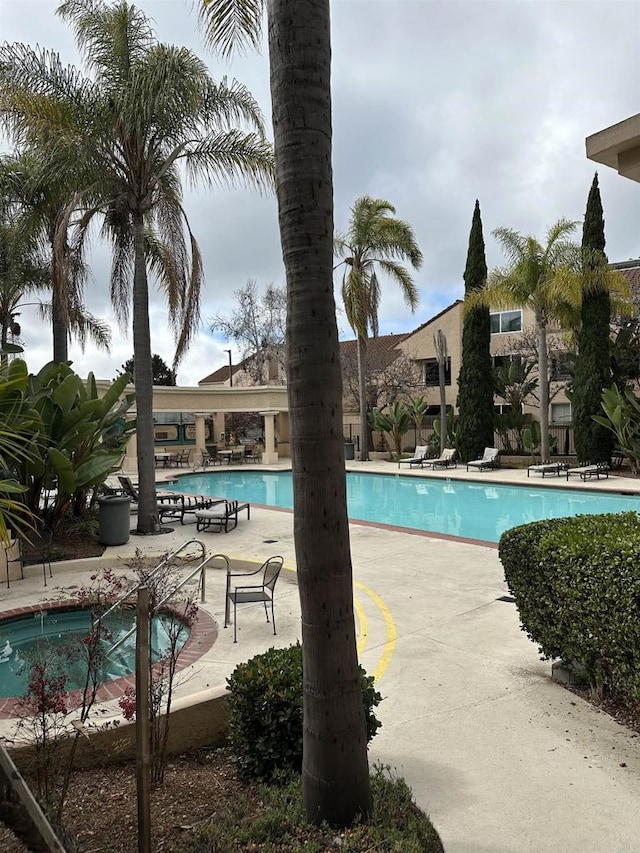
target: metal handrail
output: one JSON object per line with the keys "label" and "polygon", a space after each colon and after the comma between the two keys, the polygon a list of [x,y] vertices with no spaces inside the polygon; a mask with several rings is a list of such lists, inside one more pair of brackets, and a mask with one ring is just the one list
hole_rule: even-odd
{"label": "metal handrail", "polygon": [[[183,579],[159,602],[155,606],[151,611],[150,616],[154,616],[163,604],[164,604],[195,576],[200,572],[200,580],[198,585],[201,591],[201,603],[206,602],[205,591],[205,570],[208,564],[214,559],[221,558],[225,561],[227,573],[230,568],[230,561],[227,555],[219,553],[205,558],[188,576]],[[136,632],[137,628],[137,620],[132,628],[109,648],[106,654],[110,654]],[[189,542],[197,542],[202,545],[201,540],[189,540]],[[203,544],[203,551],[206,552]]]}
{"label": "metal handrail", "polygon": [[191,539],[184,543],[169,554],[154,568],[149,576],[143,581],[142,581],[133,589],[128,590],[107,609],[99,618],[103,619],[130,597],[137,592],[140,587],[147,585],[149,581],[162,569],[166,567],[168,563],[188,546],[192,544],[198,544],[202,551],[202,557],[204,558],[206,554],[206,549],[204,544],[201,540],[195,539]]}

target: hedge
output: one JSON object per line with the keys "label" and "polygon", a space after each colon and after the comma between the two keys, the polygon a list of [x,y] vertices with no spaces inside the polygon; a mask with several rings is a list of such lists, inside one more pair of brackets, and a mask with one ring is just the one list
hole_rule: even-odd
{"label": "hedge", "polygon": [[626,700],[640,699],[640,518],[636,512],[618,514],[592,515],[541,521],[510,529],[503,534],[499,543],[499,555],[504,568],[506,581],[518,607],[522,629],[539,646],[543,659],[560,658],[568,662],[576,662],[583,667],[592,687]]}
{"label": "hedge", "polygon": [[[288,647],[270,649],[237,666],[228,679],[230,715],[229,740],[241,776],[270,781],[290,772],[300,773],[302,765],[303,733],[303,689],[302,646],[297,643]],[[382,699],[381,694],[375,689],[373,676],[368,676],[362,666],[358,666],[365,717],[367,743],[372,740],[381,724],[376,717],[374,710]]]}

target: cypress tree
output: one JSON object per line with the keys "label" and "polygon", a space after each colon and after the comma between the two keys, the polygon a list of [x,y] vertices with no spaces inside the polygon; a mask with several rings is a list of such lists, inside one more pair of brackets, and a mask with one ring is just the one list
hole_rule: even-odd
{"label": "cypress tree", "polygon": [[[458,382],[459,435],[458,450],[464,462],[482,456],[484,447],[494,445],[494,394],[493,371],[490,350],[491,327],[488,307],[476,306],[464,317],[462,344],[462,362]],[[484,287],[487,276],[485,251],[479,202],[476,199],[470,234],[466,266],[464,274],[465,296]]]}
{"label": "cypress tree", "polygon": [[[593,415],[602,413],[601,404],[602,390],[611,384],[610,317],[611,311],[609,294],[607,288],[596,285],[583,294],[581,310],[581,327],[578,339],[578,351],[576,360],[572,403],[573,407],[574,441],[578,460],[593,462],[609,461],[614,439],[613,433],[593,420]],[[604,222],[598,177],[596,172],[588,197],[583,227],[582,248],[592,253],[596,252],[600,257],[589,256],[586,261],[593,271],[601,263],[606,264]]]}

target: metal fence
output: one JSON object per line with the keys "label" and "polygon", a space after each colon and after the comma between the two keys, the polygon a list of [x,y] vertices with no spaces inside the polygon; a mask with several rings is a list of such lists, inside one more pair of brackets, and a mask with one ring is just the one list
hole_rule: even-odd
{"label": "metal fence", "polygon": [[[575,455],[573,423],[557,423],[549,425],[549,432],[552,439],[553,453],[562,456]],[[412,426],[403,437],[402,447],[403,451],[412,451],[418,445],[428,445],[436,442],[432,422],[418,430]],[[494,446],[507,453],[512,452],[522,452],[521,443],[515,430],[503,437],[496,432],[494,436]],[[343,430],[345,440],[353,442],[356,451],[360,451],[360,433],[359,426],[354,424],[345,424]],[[370,451],[389,451],[388,436],[374,431]]]}

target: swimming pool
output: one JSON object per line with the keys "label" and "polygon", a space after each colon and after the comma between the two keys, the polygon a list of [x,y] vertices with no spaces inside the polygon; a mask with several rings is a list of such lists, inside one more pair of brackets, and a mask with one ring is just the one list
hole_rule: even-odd
{"label": "swimming pool", "polygon": [[[625,511],[640,511],[640,496],[633,496],[548,487],[510,486],[436,478],[422,478],[384,474],[363,474],[347,472],[347,498],[349,519],[359,520],[496,543],[505,530],[518,525],[546,518]],[[185,475],[178,478],[178,488],[186,492],[237,499],[263,505],[291,509],[293,505],[291,472],[221,471],[202,474]]]}
{"label": "swimming pool", "polygon": [[[67,678],[65,687],[69,690],[82,688],[86,677],[86,656],[82,650],[84,637],[88,635],[91,625],[91,610],[79,608],[57,608],[48,610],[37,610],[27,615],[0,620],[0,697],[22,696],[27,690],[31,664],[36,661],[48,663],[48,675],[64,673]],[[100,684],[135,672],[135,633],[128,637],[113,651],[106,653],[114,643],[127,635],[135,620],[135,613],[127,610],[118,610],[109,615],[104,624],[109,632],[109,638],[104,640],[105,654],[99,676]],[[153,617],[151,631],[152,660],[156,661],[168,652],[169,642],[166,628],[169,624],[170,616],[163,614]],[[179,631],[178,648],[183,646],[189,635],[189,629],[186,625]]]}

